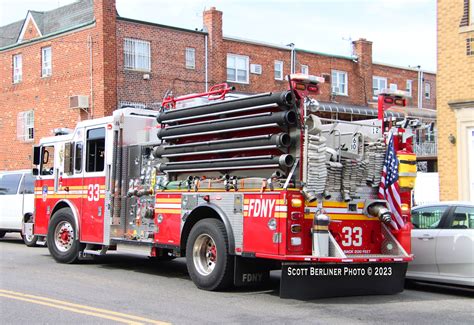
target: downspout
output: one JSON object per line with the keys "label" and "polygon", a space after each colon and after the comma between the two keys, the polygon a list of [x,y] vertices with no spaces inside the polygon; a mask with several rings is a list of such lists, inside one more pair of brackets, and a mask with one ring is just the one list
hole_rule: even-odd
{"label": "downspout", "polygon": [[294,43],[290,43],[285,46],[290,47],[290,74],[296,73],[295,72],[295,47]]}
{"label": "downspout", "polygon": [[90,109],[89,118],[93,120],[94,114],[94,101],[93,82],[93,61],[92,36],[88,35],[89,58],[90,68]]}
{"label": "downspout", "polygon": [[208,36],[206,33],[205,38],[205,59],[205,92],[208,92]]}
{"label": "downspout", "polygon": [[291,63],[290,72],[291,74],[295,73],[295,47],[293,43],[290,44],[291,48],[291,57],[290,59]]}
{"label": "downspout", "polygon": [[419,102],[420,104],[419,108],[423,108],[423,104],[424,90],[423,76],[423,72],[424,71],[420,70],[420,100]]}

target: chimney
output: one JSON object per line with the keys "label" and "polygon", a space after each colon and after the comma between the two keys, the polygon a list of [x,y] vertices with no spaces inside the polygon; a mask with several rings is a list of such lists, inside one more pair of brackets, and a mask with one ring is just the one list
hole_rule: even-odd
{"label": "chimney", "polygon": [[353,46],[354,52],[358,59],[357,68],[357,72],[360,78],[359,89],[358,89],[362,95],[362,99],[366,106],[368,101],[372,101],[372,78],[373,74],[372,61],[372,42],[368,41],[364,38],[361,38],[353,42]]}
{"label": "chimney", "polygon": [[223,32],[222,27],[223,23],[222,19],[223,13],[212,6],[209,10],[204,11],[203,18],[204,29],[208,32],[208,60],[209,82],[210,86],[226,81],[226,61],[227,53],[224,52],[223,43]]}
{"label": "chimney", "polygon": [[117,70],[116,19],[117,13],[115,0],[93,0],[94,4],[94,14],[96,22],[96,33],[92,33],[94,64],[93,65],[95,80],[103,80],[103,84],[99,83],[94,88],[94,96],[93,103],[95,106],[92,110],[94,117],[98,117],[111,115],[117,106]]}

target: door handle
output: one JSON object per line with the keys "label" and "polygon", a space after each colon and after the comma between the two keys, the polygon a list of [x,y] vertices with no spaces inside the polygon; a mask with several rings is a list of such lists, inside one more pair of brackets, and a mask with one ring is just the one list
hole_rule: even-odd
{"label": "door handle", "polygon": [[418,237],[419,240],[430,240],[435,238],[432,236],[424,236],[422,237]]}

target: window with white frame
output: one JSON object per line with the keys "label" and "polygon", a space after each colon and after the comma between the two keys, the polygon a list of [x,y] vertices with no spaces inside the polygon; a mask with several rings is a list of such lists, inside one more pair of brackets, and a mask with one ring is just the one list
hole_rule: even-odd
{"label": "window with white frame", "polygon": [[389,89],[392,91],[397,91],[398,87],[397,84],[391,83],[390,82]]}
{"label": "window with white frame", "polygon": [[236,55],[232,54],[227,54],[227,81],[231,82],[244,83],[249,83],[249,56]]}
{"label": "window with white frame", "polygon": [[407,80],[406,83],[406,90],[408,94],[409,97],[412,97],[413,81],[414,80]]}
{"label": "window with white frame", "polygon": [[45,47],[41,49],[42,51],[42,77],[47,77],[52,75],[52,51],[51,47]]}
{"label": "window with white frame", "polygon": [[307,75],[309,75],[309,69],[308,65],[301,65],[301,73]]}
{"label": "window with white frame", "polygon": [[185,53],[185,65],[187,69],[195,69],[195,49],[193,48],[186,48]]}
{"label": "window with white frame", "polygon": [[137,70],[144,71],[151,71],[151,61],[150,46],[150,42],[136,39],[126,38],[124,40],[124,65],[125,69]]}
{"label": "window with white frame", "polygon": [[430,99],[431,95],[431,85],[429,83],[425,83],[424,88],[424,96],[426,99]]}
{"label": "window with white frame", "polygon": [[379,92],[383,89],[387,88],[387,78],[375,76],[373,76],[373,98],[376,99],[377,99]]}
{"label": "window with white frame", "polygon": [[348,95],[347,76],[347,72],[343,71],[332,70],[331,78],[332,92],[333,94],[340,95]]}
{"label": "window with white frame", "polygon": [[17,117],[17,139],[21,141],[30,141],[34,140],[34,112],[35,111],[32,110],[28,111],[20,112]]}
{"label": "window with white frame", "polygon": [[22,81],[22,55],[20,54],[18,54],[13,56],[13,83],[18,83]]}
{"label": "window with white frame", "polygon": [[281,61],[274,61],[274,78],[277,80],[283,80],[283,62]]}

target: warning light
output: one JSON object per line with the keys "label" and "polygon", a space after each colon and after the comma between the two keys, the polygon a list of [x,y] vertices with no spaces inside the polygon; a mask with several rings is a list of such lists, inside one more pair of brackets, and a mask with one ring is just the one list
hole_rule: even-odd
{"label": "warning light", "polygon": [[406,106],[406,99],[402,98],[398,98],[394,100],[394,104],[400,106]]}
{"label": "warning light", "polygon": [[291,199],[291,206],[295,208],[298,208],[302,206],[302,200],[298,198],[295,198]]}
{"label": "warning light", "polygon": [[306,86],[305,85],[300,83],[296,83],[295,88],[298,90],[305,90],[306,88]]}
{"label": "warning light", "polygon": [[319,90],[320,89],[316,86],[314,86],[308,85],[307,90],[311,92],[316,92],[316,94]]}
{"label": "warning light", "polygon": [[384,102],[388,104],[392,104],[394,103],[394,99],[390,97],[384,97]]}
{"label": "warning light", "polygon": [[210,196],[209,195],[205,195],[203,198],[204,201],[209,202],[210,200]]}

